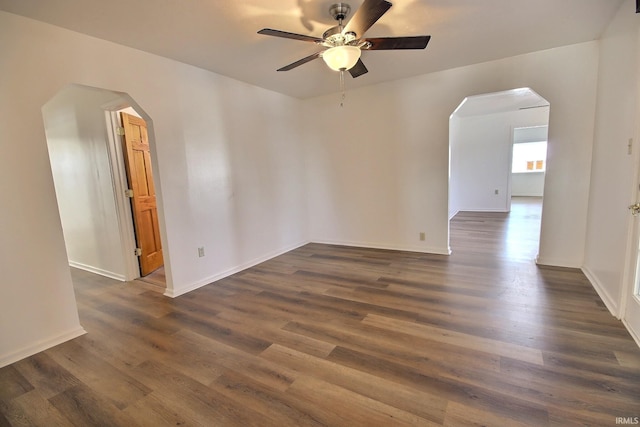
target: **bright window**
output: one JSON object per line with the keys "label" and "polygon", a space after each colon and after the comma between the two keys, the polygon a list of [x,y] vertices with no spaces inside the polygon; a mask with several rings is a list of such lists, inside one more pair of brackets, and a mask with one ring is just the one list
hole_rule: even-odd
{"label": "bright window", "polygon": [[547,141],[540,141],[542,142],[520,143],[514,144],[513,153],[512,172],[515,173],[540,172],[544,172],[546,167]]}

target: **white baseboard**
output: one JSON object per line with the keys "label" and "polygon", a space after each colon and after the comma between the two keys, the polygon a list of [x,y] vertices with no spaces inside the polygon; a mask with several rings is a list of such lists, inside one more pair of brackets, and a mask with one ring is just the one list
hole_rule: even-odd
{"label": "white baseboard", "polygon": [[78,262],[69,260],[69,265],[72,267],[87,271],[93,273],[124,282],[126,279],[124,275],[112,272]]}
{"label": "white baseboard", "polygon": [[54,337],[39,341],[19,350],[8,353],[9,354],[0,355],[0,368],[11,364],[62,343],[85,334],[87,333],[81,326],[75,329]]}
{"label": "white baseboard", "polygon": [[573,261],[560,259],[547,258],[541,257],[538,255],[535,260],[536,264],[546,266],[566,268],[572,268],[577,269],[581,268],[579,263]]}
{"label": "white baseboard", "polygon": [[621,319],[618,305],[602,285],[595,274],[587,267],[582,267],[582,271],[590,282],[592,286],[596,291],[603,302],[612,315],[618,319]]}
{"label": "white baseboard", "polygon": [[460,208],[457,213],[465,212],[469,212],[492,213],[508,213],[509,211],[508,209],[504,208],[489,208],[485,209],[473,208]]}
{"label": "white baseboard", "polygon": [[525,194],[513,194],[512,192],[512,197],[517,197],[536,198],[543,198],[543,194],[538,193],[536,192],[537,193]]}
{"label": "white baseboard", "polygon": [[345,241],[337,241],[313,239],[313,243],[333,245],[365,248],[391,250],[413,252],[444,255],[450,255],[451,252],[450,248],[441,248],[421,246],[388,244],[384,244],[367,242]]}
{"label": "white baseboard", "polygon": [[310,243],[307,241],[299,243],[295,244],[277,251],[272,252],[257,258],[214,275],[185,286],[177,288],[175,287],[166,289],[163,295],[174,298],[227,277],[266,261],[280,255]]}

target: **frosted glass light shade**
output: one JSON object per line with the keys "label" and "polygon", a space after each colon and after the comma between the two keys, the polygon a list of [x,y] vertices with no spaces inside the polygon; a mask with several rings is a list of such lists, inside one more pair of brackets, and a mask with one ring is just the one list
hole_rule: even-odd
{"label": "frosted glass light shade", "polygon": [[322,57],[326,64],[332,69],[336,71],[344,70],[348,70],[355,66],[359,59],[362,51],[357,47],[344,45],[346,46],[338,46],[330,48],[324,51]]}

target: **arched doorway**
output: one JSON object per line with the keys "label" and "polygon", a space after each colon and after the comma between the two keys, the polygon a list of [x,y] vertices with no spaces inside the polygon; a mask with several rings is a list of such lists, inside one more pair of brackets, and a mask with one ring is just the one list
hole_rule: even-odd
{"label": "arched doorway", "polygon": [[[471,96],[464,99],[450,117],[449,149],[450,153],[449,166],[449,221],[460,212],[497,212],[506,213],[510,211],[515,179],[518,178],[518,194],[541,197],[544,190],[544,174],[535,166],[544,167],[547,158],[531,159],[533,167],[531,171],[524,170],[521,175],[528,175],[524,178],[518,173],[514,174],[513,163],[514,144],[533,142],[534,139],[543,139],[546,145],[546,135],[548,127],[550,106],[548,101],[529,88],[520,88],[511,90]],[[525,183],[528,189],[539,188],[539,194],[528,193],[522,188]],[[541,213],[541,203],[538,208]],[[530,178],[536,178],[536,182]]]}
{"label": "arched doorway", "polygon": [[[140,106],[127,94],[96,88],[73,84],[64,88],[43,106],[42,110],[52,171],[69,262],[72,266],[119,280],[128,281],[140,277],[140,271],[136,250],[138,246],[132,215],[131,204],[125,193],[128,187],[120,135],[118,135],[119,111],[124,110],[144,118],[147,126],[152,127],[153,123]],[[149,146],[155,146],[151,136]]]}

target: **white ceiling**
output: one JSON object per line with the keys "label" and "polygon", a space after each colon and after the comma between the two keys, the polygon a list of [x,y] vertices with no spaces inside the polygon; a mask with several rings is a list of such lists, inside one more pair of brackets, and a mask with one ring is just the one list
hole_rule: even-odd
{"label": "white ceiling", "polygon": [[518,88],[510,90],[486,94],[476,95],[465,98],[452,115],[459,117],[466,117],[500,113],[535,108],[549,107],[549,102],[534,91],[529,88]]}
{"label": "white ceiling", "polygon": [[[0,0],[0,9],[187,63],[258,86],[292,96],[302,98],[337,92],[339,80],[337,74],[326,67],[322,60],[316,60],[286,72],[275,72],[279,68],[319,50],[312,43],[259,35],[257,31],[265,27],[319,37],[335,23],[327,12],[333,0]],[[370,72],[356,79],[347,76],[347,88],[353,88],[590,40],[598,39],[624,0],[391,0],[395,5],[366,33],[368,37],[431,35],[432,39],[426,50],[388,51],[367,51],[361,56]],[[364,0],[348,0],[353,12]]]}

